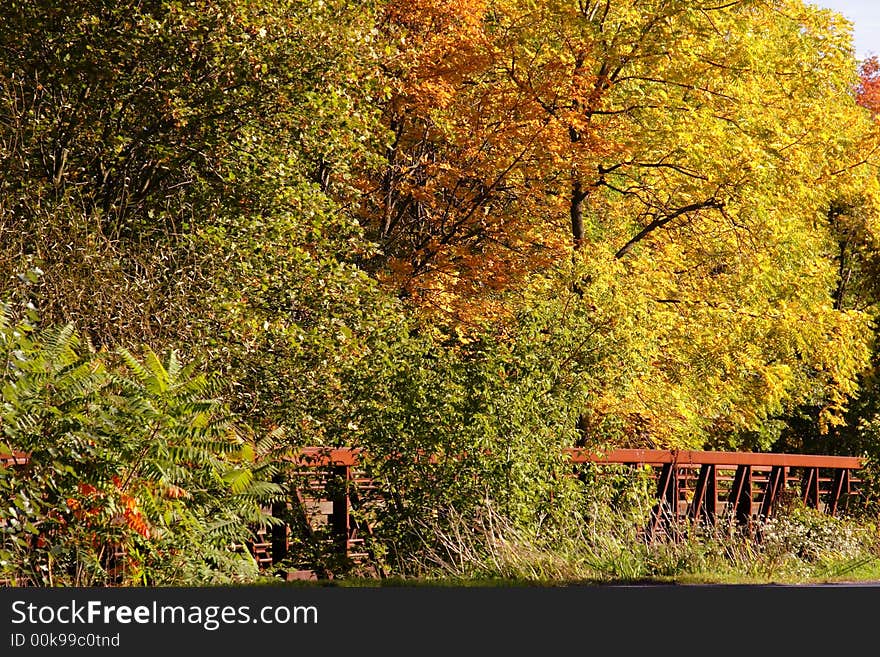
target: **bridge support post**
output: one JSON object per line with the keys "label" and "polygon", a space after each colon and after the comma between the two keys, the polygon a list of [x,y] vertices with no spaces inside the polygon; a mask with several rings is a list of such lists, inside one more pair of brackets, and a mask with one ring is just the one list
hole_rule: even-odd
{"label": "bridge support post", "polygon": [[759,513],[761,517],[765,519],[771,517],[774,511],[777,500],[785,485],[786,469],[784,466],[773,466],[770,473],[764,493]]}
{"label": "bridge support post", "polygon": [[702,464],[698,478],[689,512],[690,517],[695,521],[704,521],[708,524],[714,525],[716,521],[718,501],[717,488],[717,470],[714,464]]}
{"label": "bridge support post", "polygon": [[674,463],[665,463],[662,467],[657,486],[657,503],[652,510],[651,517],[647,531],[648,539],[652,541],[659,531],[668,529],[677,518],[679,490],[678,475],[678,469]]}
{"label": "bridge support post", "polygon": [[827,510],[828,514],[832,516],[836,515],[842,494],[848,494],[850,485],[850,473],[848,469],[840,469],[835,472],[829,497]]}
{"label": "bridge support post", "polygon": [[343,558],[348,558],[348,542],[350,530],[350,497],[349,493],[350,479],[350,469],[348,465],[338,465],[333,467],[334,483],[334,490],[332,498],[332,511],[329,519],[336,553]]}
{"label": "bridge support post", "polygon": [[[284,560],[288,554],[288,526],[286,521],[281,524],[271,527],[271,559],[273,564],[277,564]],[[281,519],[286,518],[287,514],[288,505],[286,501],[281,501],[272,503],[271,513],[273,517]]]}
{"label": "bridge support post", "polygon": [[734,512],[735,518],[738,524],[746,526],[750,524],[753,511],[753,494],[752,465],[738,465],[728,501]]}
{"label": "bridge support post", "polygon": [[803,485],[803,502],[809,507],[815,509],[819,508],[820,495],[819,488],[819,467],[812,467],[807,469]]}

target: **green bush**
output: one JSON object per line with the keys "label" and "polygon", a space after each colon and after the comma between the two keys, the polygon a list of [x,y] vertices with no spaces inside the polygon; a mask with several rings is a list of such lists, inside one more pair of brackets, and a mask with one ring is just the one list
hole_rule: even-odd
{"label": "green bush", "polygon": [[35,314],[14,323],[7,305],[0,320],[0,365],[2,369],[0,416],[0,451],[22,451],[30,455],[26,465],[0,469],[0,493],[7,502],[0,507],[0,576],[15,583],[37,585],[172,584],[255,577],[254,561],[243,547],[253,527],[269,521],[260,505],[277,490],[265,480],[272,471],[254,465],[254,450],[219,401],[209,396],[212,384],[206,376],[181,363],[173,351],[163,362],[147,347],[140,359],[125,350],[97,353],[81,341],[72,326],[38,328]]}

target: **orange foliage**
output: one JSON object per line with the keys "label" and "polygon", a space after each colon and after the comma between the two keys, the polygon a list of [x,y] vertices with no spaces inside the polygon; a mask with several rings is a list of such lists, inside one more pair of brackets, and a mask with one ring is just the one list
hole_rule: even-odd
{"label": "orange foliage", "polygon": [[[137,500],[122,490],[122,480],[115,475],[112,479],[114,485],[119,492],[119,500],[123,508],[120,518],[127,527],[145,538],[149,538],[149,527],[146,519],[138,508]],[[66,500],[67,506],[73,511],[75,519],[89,523],[88,517],[98,515],[106,501],[106,495],[90,484],[82,482],[77,485],[78,493],[90,499],[91,503],[86,507],[73,497]],[[173,494],[169,493],[169,497],[181,497],[185,492],[177,486],[171,486],[169,490],[174,489]]]}
{"label": "orange foliage", "polygon": [[383,248],[385,258],[378,278],[429,312],[447,314],[456,321],[480,320],[505,313],[502,292],[515,287],[531,273],[547,268],[565,253],[571,242],[563,225],[547,226],[546,217],[565,213],[564,198],[547,193],[549,172],[568,140],[565,130],[552,123],[533,95],[514,83],[507,70],[509,51],[483,0],[400,0],[386,11],[386,30],[400,42],[400,52],[391,66],[397,85],[384,113],[394,139],[386,154],[387,164],[378,179],[364,181],[368,199],[363,221]]}
{"label": "orange foliage", "polygon": [[149,538],[150,533],[148,524],[137,506],[137,502],[134,498],[124,493],[120,496],[124,506],[123,517],[126,525],[131,529],[145,538]]}
{"label": "orange foliage", "polygon": [[410,41],[405,46],[397,63],[400,68],[402,78],[397,103],[406,99],[411,109],[425,109],[448,106],[455,94],[455,86],[465,80],[469,72],[482,64],[484,38],[481,22],[487,6],[485,0],[407,0],[390,4],[386,9],[386,18],[389,24],[405,31],[404,39]]}
{"label": "orange foliage", "polygon": [[857,100],[859,104],[876,114],[880,112],[880,62],[876,56],[875,55],[863,62],[860,69],[860,82],[857,88]]}

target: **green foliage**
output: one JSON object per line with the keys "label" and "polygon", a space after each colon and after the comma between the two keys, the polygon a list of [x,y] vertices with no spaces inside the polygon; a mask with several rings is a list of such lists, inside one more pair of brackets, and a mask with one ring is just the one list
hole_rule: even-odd
{"label": "green foliage", "polygon": [[8,306],[0,324],[0,360],[3,364],[0,450],[28,453],[28,464],[0,472],[0,489],[13,503],[0,511],[2,576],[20,583],[49,585],[150,584],[190,582],[203,578],[235,577],[253,559],[240,547],[251,535],[251,528],[268,522],[260,506],[276,490],[264,482],[265,468],[255,467],[247,440],[241,435],[221,402],[208,396],[212,384],[191,365],[184,366],[172,351],[163,363],[148,347],[140,359],[123,349],[119,354],[97,353],[82,343],[72,326],[39,328],[30,320],[12,322]]}
{"label": "green foliage", "polygon": [[[519,528],[539,521],[553,525],[577,505],[572,469],[563,449],[586,439],[576,428],[585,406],[602,401],[594,398],[597,389],[622,389],[631,383],[631,374],[617,367],[621,359],[637,358],[631,334],[616,319],[618,298],[598,299],[594,314],[577,313],[578,293],[571,290],[572,280],[560,277],[536,287],[500,333],[490,323],[465,332],[433,330],[430,325],[411,323],[387,333],[361,369],[347,373],[352,384],[353,434],[368,459],[368,471],[381,487],[389,505],[375,512],[371,520],[383,554],[399,555],[434,541],[417,528],[428,517],[442,525],[445,514],[467,515],[489,505]],[[620,438],[620,425],[590,418],[591,448]]]}
{"label": "green foliage", "polygon": [[[577,480],[561,449],[572,445],[719,446],[865,453],[880,461],[877,378],[868,366],[878,298],[879,179],[862,154],[876,149],[877,126],[853,98],[856,70],[847,35],[833,15],[795,0],[697,7],[685,2],[534,3],[517,0],[410,0],[351,3],[346,0],[149,0],[124,6],[107,0],[9,1],[0,12],[0,278],[24,283],[20,317],[8,309],[0,326],[1,448],[29,451],[29,466],[0,471],[2,574],[31,584],[216,582],[254,578],[255,565],[244,549],[252,528],[272,522],[262,504],[291,493],[281,457],[306,444],[361,447],[385,502],[360,510],[373,529],[372,548],[388,568],[408,573],[417,554],[438,554],[466,522],[480,531],[502,525],[544,561],[532,574],[556,572],[545,550],[588,527],[595,537],[583,562],[603,577],[672,573],[717,561],[705,543],[650,552],[630,534],[645,497],[586,474]],[[292,540],[302,553],[321,561],[319,541],[305,529]],[[485,564],[499,544],[494,538],[477,551]],[[608,525],[605,506],[626,510]],[[50,327],[38,328],[36,307]]]}
{"label": "green foliage", "polygon": [[109,2],[7,3],[0,10],[0,106],[0,202],[4,228],[0,233],[0,274],[10,276],[38,265],[45,273],[29,294],[48,322],[73,323],[98,346],[135,346],[146,341],[160,349],[173,345],[221,372],[233,407],[266,424],[284,422],[299,403],[289,397],[287,381],[301,376],[334,379],[333,353],[346,346],[336,336],[369,321],[375,286],[350,264],[369,250],[349,212],[355,165],[368,166],[375,139],[375,111],[366,100],[378,77],[371,8],[343,2],[181,2],[156,0],[130,7]]}

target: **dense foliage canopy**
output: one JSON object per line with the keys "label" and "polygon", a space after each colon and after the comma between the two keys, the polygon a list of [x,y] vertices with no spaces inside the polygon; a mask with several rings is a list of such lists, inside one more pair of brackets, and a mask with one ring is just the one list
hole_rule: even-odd
{"label": "dense foliage canopy", "polygon": [[[29,471],[0,471],[0,486],[16,499],[0,521],[9,530],[0,550],[3,565],[38,543],[47,550],[33,581],[52,576],[99,582],[112,566],[93,544],[96,536],[142,554],[141,567],[165,549],[198,556],[191,579],[236,572],[242,564],[214,557],[267,521],[265,505],[280,496],[281,455],[304,444],[366,447],[375,477],[394,502],[374,522],[385,548],[412,546],[413,518],[493,504],[515,523],[554,517],[576,493],[559,457],[564,446],[794,448],[879,453],[876,324],[880,286],[880,201],[877,61],[856,62],[848,22],[801,0],[743,0],[721,3],[680,0],[386,0],[177,1],[9,1],[0,8],[0,271],[9,305],[3,325],[2,449],[33,452]],[[213,372],[212,388],[196,369]]]}

